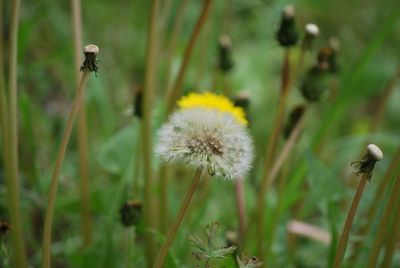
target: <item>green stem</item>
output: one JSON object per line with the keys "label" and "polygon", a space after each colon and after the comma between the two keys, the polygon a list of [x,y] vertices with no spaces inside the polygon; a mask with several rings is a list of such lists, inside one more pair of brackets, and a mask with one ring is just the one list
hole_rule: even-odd
{"label": "green stem", "polygon": [[153,268],[159,268],[163,267],[165,259],[169,249],[173,242],[177,232],[189,207],[191,201],[194,193],[198,184],[199,184],[202,172],[202,168],[198,168],[195,173],[193,177],[192,181],[182,203],[179,211],[174,222],[170,228],[167,235],[166,239],[157,257]]}
{"label": "green stem", "polygon": [[[398,194],[400,191],[400,175],[398,175],[395,184],[393,188],[388,202],[384,210],[383,215],[379,224],[378,230],[375,233],[375,238],[373,243],[372,248],[369,254],[368,263],[367,268],[377,267],[380,250],[384,241],[389,222],[395,210],[396,202],[398,198]],[[398,229],[398,226],[394,227]],[[394,235],[390,233],[390,236]],[[385,266],[380,266],[383,267]]]}
{"label": "green stem", "polygon": [[[297,123],[290,134],[290,135],[283,146],[281,151],[271,168],[267,180],[267,188],[269,188],[273,183],[278,176],[279,172],[290,155],[291,152],[299,138],[304,126],[306,110],[304,110],[302,114]],[[283,203],[281,199],[283,199],[283,188],[280,187],[279,191],[281,194],[278,199],[277,212],[273,217],[272,223],[270,229],[269,235],[267,235],[266,243],[265,247],[266,257],[267,261],[271,245],[274,241],[274,232]],[[261,229],[264,224],[264,216],[265,210],[262,204],[258,204],[259,208],[256,210],[263,216],[260,216],[260,220],[259,227]],[[259,229],[258,233],[260,230],[263,234],[263,230]],[[280,183],[283,184],[283,182]]]}
{"label": "green stem", "polygon": [[[393,256],[395,252],[396,246],[400,232],[400,199],[398,196],[397,199],[397,208],[395,213],[393,222],[392,222],[390,230],[387,232],[391,235],[387,238],[387,242],[385,246],[385,252],[381,267],[392,267],[391,264],[392,264]],[[396,180],[400,180],[400,176],[399,178]]]}
{"label": "green stem", "polygon": [[235,181],[235,191],[236,201],[237,211],[239,230],[239,243],[241,247],[245,244],[243,242],[245,238],[246,222],[246,214],[245,195],[243,178],[237,178]]}
{"label": "green stem", "polygon": [[67,147],[71,133],[74,121],[78,113],[81,104],[83,100],[87,81],[89,77],[90,73],[89,71],[84,71],[81,78],[78,88],[76,96],[69,113],[66,126],[61,143],[57,156],[55,166],[52,177],[49,192],[48,201],[48,205],[45,219],[43,235],[43,268],[51,268],[51,234],[54,210],[56,199],[58,184],[58,179],[60,175],[61,171],[61,167],[64,159]]}
{"label": "green stem", "polygon": [[333,268],[338,268],[342,267],[342,263],[345,252],[349,238],[350,230],[360,201],[367,181],[369,177],[369,173],[364,173],[361,179],[359,184],[355,195],[352,202],[351,207],[348,213],[346,220],[340,239],[337,251],[336,250],[336,255],[334,264]]}
{"label": "green stem", "polygon": [[181,0],[177,9],[177,11],[173,26],[173,28],[169,41],[167,54],[166,65],[166,85],[169,89],[171,81],[172,65],[172,64],[176,48],[176,45],[178,37],[182,27],[184,15],[187,5],[188,0]]}
{"label": "green stem", "polygon": [[[278,109],[275,115],[274,122],[271,134],[268,143],[264,163],[264,174],[261,182],[260,189],[258,195],[257,201],[258,207],[255,212],[257,215],[257,236],[262,238],[263,230],[263,220],[260,218],[264,216],[258,213],[265,210],[265,203],[264,201],[266,192],[268,191],[268,177],[270,172],[270,168],[275,155],[284,120],[287,98],[289,92],[290,84],[290,50],[286,48],[283,62],[282,73],[281,95],[279,99]],[[259,239],[258,248],[258,256],[261,258],[263,250],[263,246],[264,242],[263,239]]]}
{"label": "green stem", "polygon": [[[148,228],[155,229],[157,227],[154,198],[154,188],[152,164],[152,122],[151,124],[153,99],[156,86],[157,62],[157,44],[158,40],[157,19],[157,15],[159,11],[160,4],[160,0],[152,0],[150,15],[148,22],[148,35],[146,57],[146,70],[143,95],[143,115],[141,129],[143,161],[144,167],[144,175],[145,179],[144,188],[144,205],[146,208],[146,212],[144,215],[146,224]],[[154,237],[151,233],[146,233],[145,241],[147,264],[149,268],[153,264],[156,248],[156,243]]]}
{"label": "green stem", "polygon": [[[78,122],[77,129],[78,135],[77,139],[78,147],[79,169],[80,184],[82,207],[81,211],[82,235],[84,246],[90,245],[92,238],[92,226],[90,212],[90,205],[89,174],[88,151],[87,125],[86,114],[86,106],[83,100],[78,116]],[[71,0],[73,29],[74,45],[74,50],[75,66],[78,66],[83,61],[81,49],[83,44],[82,39],[82,29],[81,6],[80,0]],[[79,70],[76,68],[76,83],[78,86],[79,80]]]}
{"label": "green stem", "polygon": [[[6,164],[8,166],[7,177],[7,184],[10,218],[13,229],[12,236],[12,244],[14,255],[15,267],[27,267],[25,244],[23,236],[22,220],[20,208],[18,158],[18,117],[17,78],[18,33],[19,23],[20,0],[16,0],[12,2],[10,28],[9,59],[9,81],[8,120],[3,120],[3,133],[8,131],[6,137],[8,144],[5,148],[8,154]],[[3,89],[2,95],[3,109],[7,109],[7,101],[5,101],[6,95]]]}
{"label": "green stem", "polygon": [[175,103],[181,92],[183,86],[183,82],[187,69],[194,47],[197,42],[198,37],[207,19],[211,6],[212,0],[204,0],[203,4],[203,8],[201,12],[200,16],[193,31],[188,44],[184,53],[183,60],[178,73],[177,77],[173,86],[167,93],[167,103],[166,107],[167,115],[174,109]]}
{"label": "green stem", "polygon": [[[361,237],[365,237],[369,231],[376,217],[377,209],[380,207],[376,204],[379,204],[384,196],[389,185],[396,171],[400,165],[400,148],[399,148],[393,159],[382,180],[380,180],[378,187],[376,190],[373,198],[374,202],[370,205],[366,215],[365,225],[361,227],[357,234],[357,236]],[[362,241],[356,241],[353,246],[353,254],[350,258],[350,263],[356,261],[359,255],[362,244]]]}

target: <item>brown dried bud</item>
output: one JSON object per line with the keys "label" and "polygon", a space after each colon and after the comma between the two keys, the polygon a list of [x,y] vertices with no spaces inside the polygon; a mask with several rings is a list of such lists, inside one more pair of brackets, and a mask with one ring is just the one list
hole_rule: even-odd
{"label": "brown dried bud", "polygon": [[142,206],[143,208],[141,201],[135,200],[128,200],[121,206],[120,211],[120,216],[121,222],[124,226],[128,227],[139,224],[142,218]]}

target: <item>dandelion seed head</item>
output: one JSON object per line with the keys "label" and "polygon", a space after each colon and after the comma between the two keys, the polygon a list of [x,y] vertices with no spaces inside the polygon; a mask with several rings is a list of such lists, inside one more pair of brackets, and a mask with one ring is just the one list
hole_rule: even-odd
{"label": "dandelion seed head", "polygon": [[[166,161],[182,161],[194,167],[200,167],[206,169],[210,175],[217,175],[222,176],[228,179],[234,179],[239,177],[243,177],[250,168],[253,156],[253,145],[243,120],[239,121],[227,103],[217,104],[225,109],[214,108],[203,100],[200,96],[191,97],[187,97],[179,102],[181,109],[172,114],[166,124],[161,127],[158,133],[158,141],[155,149],[157,155]],[[204,98],[210,98],[210,93],[206,93]],[[220,97],[229,102],[229,100],[221,96],[217,96]],[[190,107],[190,103],[195,105]],[[197,105],[198,103],[206,105]]]}

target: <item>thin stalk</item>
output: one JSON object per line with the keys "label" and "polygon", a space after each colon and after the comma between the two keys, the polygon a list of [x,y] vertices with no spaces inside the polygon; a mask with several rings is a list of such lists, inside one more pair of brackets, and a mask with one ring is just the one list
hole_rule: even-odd
{"label": "thin stalk", "polygon": [[184,13],[185,13],[187,5],[188,0],[181,0],[179,3],[177,10],[176,16],[174,22],[172,32],[169,41],[167,54],[166,65],[166,88],[170,88],[171,79],[172,67],[172,63],[176,50],[176,46],[177,40],[183,24]]}
{"label": "thin stalk", "polygon": [[166,164],[161,166],[159,171],[160,183],[160,198],[159,202],[160,212],[159,210],[160,216],[160,230],[164,235],[167,231],[168,225],[168,217],[169,213],[168,202],[169,201],[168,196],[168,175],[169,165],[166,165]]}
{"label": "thin stalk", "polygon": [[[398,240],[400,232],[400,199],[398,196],[397,201],[397,208],[395,213],[393,222],[392,222],[390,230],[387,232],[390,234],[387,240],[385,247],[385,252],[381,267],[392,267],[393,256],[395,252],[396,246],[396,244]],[[397,179],[400,180],[400,178]]]}
{"label": "thin stalk", "polygon": [[347,245],[351,228],[356,212],[364,190],[366,183],[367,182],[369,177],[369,173],[367,172],[362,175],[361,179],[354,197],[343,228],[340,239],[337,251],[336,252],[335,260],[333,268],[341,268],[343,259]]}
{"label": "thin stalk", "polygon": [[[183,81],[194,47],[197,42],[198,37],[207,19],[211,4],[212,0],[205,0],[204,2],[202,11],[195,27],[193,31],[188,44],[184,53],[183,60],[181,65],[176,79],[173,86],[171,87],[168,86],[167,95],[167,106],[166,115],[172,112],[175,105],[176,100],[182,90]],[[168,187],[167,166],[162,166],[160,169],[160,200],[161,210],[160,208],[161,216],[161,231],[166,231],[167,215],[167,207],[168,197],[167,193]],[[176,25],[175,25],[178,29],[174,28],[178,34],[181,22],[175,21]],[[182,17],[185,7],[181,7]],[[181,3],[181,5],[186,5],[184,0]],[[173,51],[169,51],[171,52],[171,58],[173,55]],[[173,45],[171,49],[176,45],[174,44],[170,44]]]}
{"label": "thin stalk", "polygon": [[[156,86],[157,62],[157,44],[158,40],[157,19],[157,15],[159,11],[160,4],[160,0],[152,0],[151,9],[148,24],[148,44],[146,54],[146,71],[143,95],[143,115],[141,129],[142,147],[144,170],[145,183],[144,184],[144,204],[146,208],[145,219],[148,228],[155,229],[157,228],[156,215],[153,198],[154,196],[154,188],[152,164],[152,126],[151,122],[152,114],[152,109],[154,94]],[[147,232],[145,239],[147,265],[149,268],[153,264],[156,249],[156,245],[154,237],[151,233]]]}
{"label": "thin stalk", "polygon": [[191,201],[194,193],[198,184],[199,184],[202,172],[202,168],[198,168],[194,175],[191,183],[179,210],[178,214],[175,219],[174,223],[172,225],[169,230],[165,241],[157,257],[153,268],[159,268],[163,267],[165,259],[169,249],[173,242],[177,232],[189,207]]}
{"label": "thin stalk", "polygon": [[[290,153],[297,141],[304,126],[306,110],[305,110],[292,131],[289,137],[285,143],[280,153],[269,172],[266,178],[265,190],[267,190],[272,184],[278,175],[283,165],[287,159]],[[257,203],[256,212],[258,216],[257,227],[257,237],[264,237],[264,221],[265,203],[264,198]],[[263,256],[264,250],[264,239],[258,239],[258,255],[259,257]]]}
{"label": "thin stalk", "polygon": [[268,176],[269,172],[273,159],[275,155],[284,120],[287,98],[289,92],[290,78],[290,50],[286,48],[285,52],[283,65],[282,72],[282,82],[281,95],[279,99],[278,107],[277,111],[275,115],[274,122],[271,135],[268,142],[266,154],[264,162],[264,176],[262,180],[258,196],[258,203],[263,203],[264,197],[268,187]]}
{"label": "thin stalk", "polygon": [[[371,251],[369,253],[367,268],[377,267],[378,260],[380,251],[381,248],[387,233],[386,231],[388,227],[389,222],[395,210],[396,203],[398,198],[398,194],[400,191],[400,174],[398,174],[395,184],[391,192],[389,200],[384,210],[383,215],[379,224],[378,230],[375,233],[375,238],[372,247]],[[398,226],[394,227],[398,229]],[[390,236],[394,235],[390,233]]]}
{"label": "thin stalk", "polygon": [[175,103],[181,92],[183,86],[183,82],[188,66],[194,47],[197,42],[198,37],[207,19],[211,6],[212,0],[204,0],[203,5],[202,11],[193,31],[188,44],[185,50],[182,63],[179,70],[177,77],[171,89],[167,93],[167,99],[166,110],[168,114],[174,109]]}
{"label": "thin stalk", "polygon": [[[376,217],[377,209],[380,207],[376,205],[380,203],[386,192],[386,190],[396,171],[400,165],[400,148],[399,148],[393,159],[382,180],[380,181],[373,198],[374,201],[367,210],[365,224],[360,229],[357,234],[357,236],[362,237],[366,236],[370,229]],[[356,261],[359,255],[361,246],[363,245],[362,241],[356,241],[353,246],[353,250],[354,254],[350,258],[350,262],[352,263]]]}
{"label": "thin stalk", "polygon": [[89,71],[84,71],[81,78],[78,88],[77,93],[68,116],[66,127],[63,136],[59,150],[57,155],[56,162],[51,181],[48,198],[48,205],[45,219],[43,235],[43,268],[51,268],[51,236],[53,217],[58,185],[58,179],[60,175],[61,171],[61,167],[65,156],[65,154],[70,137],[74,121],[78,113],[81,104],[83,100],[86,86],[90,73]]}
{"label": "thin stalk", "polygon": [[237,211],[239,230],[239,243],[242,247],[245,236],[246,224],[247,221],[246,216],[247,215],[246,211],[245,198],[244,185],[243,178],[237,178],[235,181],[235,191],[236,201]]}
{"label": "thin stalk", "polygon": [[384,89],[382,94],[378,99],[377,103],[375,107],[376,107],[370,127],[372,132],[375,132],[381,125],[387,103],[390,97],[390,96],[394,90],[397,82],[400,77],[400,66],[396,71],[395,75],[392,78],[387,84]]}
{"label": "thin stalk", "polygon": [[133,198],[138,198],[140,191],[140,185],[139,183],[141,162],[141,145],[140,143],[141,139],[140,134],[141,130],[140,129],[141,125],[140,122],[140,118],[138,121],[138,129],[137,138],[133,154],[135,155],[134,159],[133,168],[134,166],[133,177],[132,192]]}
{"label": "thin stalk", "polygon": [[[23,236],[22,220],[20,208],[19,192],[18,149],[18,110],[17,87],[17,57],[18,35],[19,22],[20,0],[16,0],[12,2],[10,28],[9,55],[9,79],[8,122],[4,121],[5,125],[2,126],[4,130],[9,132],[6,137],[9,144],[5,147],[8,153],[8,159],[6,163],[9,167],[7,179],[7,184],[10,218],[13,229],[12,236],[12,244],[15,263],[15,267],[27,267],[25,244]],[[5,98],[4,90],[1,97]]]}
{"label": "thin stalk", "polygon": [[[90,245],[92,238],[92,226],[90,212],[90,205],[89,174],[88,151],[87,125],[86,114],[86,106],[83,100],[78,116],[77,134],[78,151],[80,183],[82,210],[81,208],[82,236],[84,246]],[[74,44],[74,52],[75,66],[78,66],[83,60],[81,50],[83,42],[82,39],[82,29],[81,6],[80,0],[71,0]],[[76,68],[76,84],[78,85],[80,77],[79,70]]]}

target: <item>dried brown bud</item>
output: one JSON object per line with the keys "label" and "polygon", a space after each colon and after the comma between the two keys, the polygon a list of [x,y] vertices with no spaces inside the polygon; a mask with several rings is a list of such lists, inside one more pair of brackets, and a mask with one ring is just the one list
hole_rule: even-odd
{"label": "dried brown bud", "polygon": [[96,76],[97,75],[98,67],[98,63],[97,56],[99,52],[99,49],[97,45],[91,44],[84,47],[84,51],[85,59],[80,69],[80,71],[84,71],[95,72]]}
{"label": "dried brown bud", "polygon": [[128,200],[121,206],[120,211],[121,223],[125,226],[127,227],[139,224],[142,218],[142,204],[140,201],[136,200]]}

